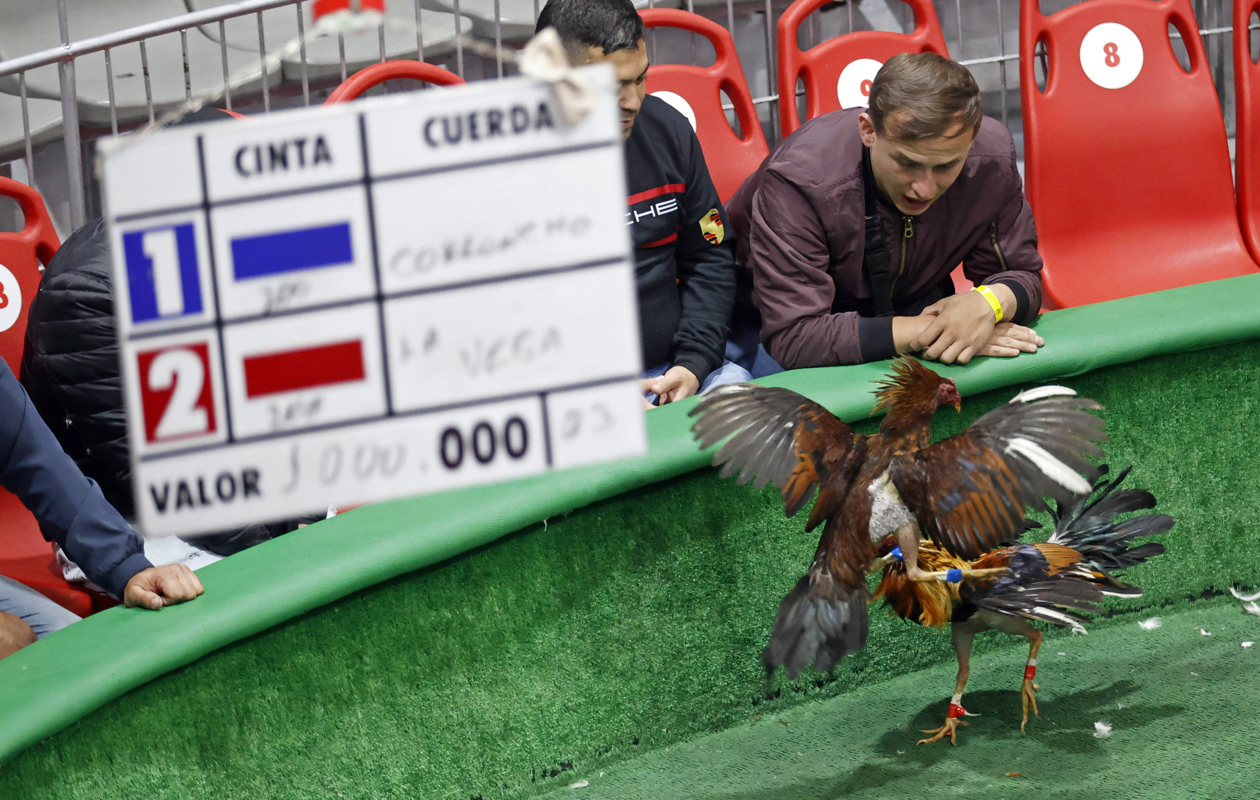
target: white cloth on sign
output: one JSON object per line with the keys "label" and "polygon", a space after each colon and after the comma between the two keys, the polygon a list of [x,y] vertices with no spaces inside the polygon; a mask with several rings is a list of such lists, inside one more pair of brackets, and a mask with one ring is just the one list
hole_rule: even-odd
{"label": "white cloth on sign", "polygon": [[554,28],[549,27],[540,32],[527,43],[517,57],[517,64],[521,74],[551,84],[562,115],[568,124],[573,125],[585,118],[595,106],[594,91],[585,77],[577,73],[569,63],[559,34]]}

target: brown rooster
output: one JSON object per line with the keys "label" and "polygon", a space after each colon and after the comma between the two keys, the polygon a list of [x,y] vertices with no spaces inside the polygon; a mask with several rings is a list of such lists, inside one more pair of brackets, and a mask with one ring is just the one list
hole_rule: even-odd
{"label": "brown rooster", "polygon": [[1127,468],[1113,481],[1094,486],[1099,495],[1091,501],[1089,495],[1053,513],[1056,529],[1048,542],[1010,545],[990,552],[973,561],[961,560],[925,541],[919,542],[918,564],[927,569],[979,570],[1004,566],[1010,574],[956,584],[914,583],[908,580],[901,552],[892,536],[886,537],[879,550],[886,567],[876,594],[901,617],[928,626],[942,627],[950,621],[959,674],[943,727],[923,732],[934,735],[918,743],[935,742],[947,735],[955,745],[958,725],[966,725],[961,699],[969,674],[969,658],[974,635],[990,629],[1028,638],[1030,649],[1021,687],[1023,714],[1021,732],[1027,724],[1029,708],[1038,716],[1034,679],[1042,634],[1026,620],[1038,620],[1084,632],[1082,612],[1097,611],[1105,596],[1139,597],[1141,589],[1115,579],[1115,573],[1165,552],[1162,543],[1147,543],[1131,547],[1134,539],[1166,532],[1175,524],[1172,516],[1148,514],[1117,522],[1114,518],[1123,513],[1154,508],[1156,500],[1148,491],[1117,488],[1132,468]]}
{"label": "brown rooster", "polygon": [[1105,441],[1102,419],[1081,409],[1102,408],[1065,387],[1041,387],[1023,393],[977,420],[967,431],[929,445],[930,419],[942,403],[960,410],[962,400],[954,384],[908,356],[894,363],[894,375],[878,388],[876,409],[887,411],[878,435],[859,435],[817,403],[787,389],[745,384],[724,385],[705,394],[690,414],[698,418],[692,429],[703,449],[731,436],[714,458],[724,477],[739,473],[739,482],[780,487],[790,517],[819,490],[806,529],[824,528],[812,565],[780,604],[771,639],[761,656],[769,678],[782,665],[793,680],[811,662],[822,673],[865,644],[867,633],[868,572],[885,537],[892,534],[905,555],[906,575],[911,582],[972,580],[1005,573],[1007,568],[956,568],[943,571],[920,570],[917,554],[921,531],[940,548],[962,559],[974,559],[1021,534],[1027,507],[1045,509],[1044,496],[1066,503],[1088,493],[1099,471],[1082,456],[1102,456],[1094,441]]}

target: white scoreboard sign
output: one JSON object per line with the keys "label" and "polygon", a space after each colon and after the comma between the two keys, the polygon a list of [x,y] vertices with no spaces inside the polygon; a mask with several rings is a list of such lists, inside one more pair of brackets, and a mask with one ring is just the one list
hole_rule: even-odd
{"label": "white scoreboard sign", "polygon": [[522,78],[174,129],[104,145],[105,202],[114,256],[114,279],[138,516],[145,535],[194,534],[385,499],[529,475],[645,453],[639,336],[631,246],[626,227],[623,155],[612,74],[605,68],[588,69],[600,102],[580,124],[566,125],[546,84]]}

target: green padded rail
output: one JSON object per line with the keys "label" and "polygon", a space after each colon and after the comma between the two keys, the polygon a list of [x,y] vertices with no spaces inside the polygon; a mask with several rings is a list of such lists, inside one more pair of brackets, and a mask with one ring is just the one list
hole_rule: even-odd
{"label": "green padded rail", "polygon": [[[514,482],[386,503],[358,509],[307,529],[302,537],[273,540],[199,571],[207,594],[194,602],[156,612],[115,609],[98,614],[0,662],[0,763],[137,686],[220,648],[366,587],[443,560],[547,518],[708,465],[711,454],[698,452],[688,433],[690,401],[648,413],[649,454],[641,458]],[[1260,274],[1049,313],[1035,325],[1047,344],[1038,354],[1009,360],[985,358],[967,367],[943,369],[967,396],[1019,383],[1050,380],[1157,355],[1188,351],[1260,338]],[[886,363],[852,367],[793,371],[762,381],[799,390],[851,422],[871,416],[872,382],[886,375]]]}

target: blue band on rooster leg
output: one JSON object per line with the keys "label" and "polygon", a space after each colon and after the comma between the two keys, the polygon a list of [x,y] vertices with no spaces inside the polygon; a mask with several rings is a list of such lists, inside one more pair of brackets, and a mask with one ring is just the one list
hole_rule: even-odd
{"label": "blue band on rooster leg", "polygon": [[947,582],[959,583],[962,579],[962,570],[958,568],[952,568],[947,571],[946,578]]}
{"label": "blue band on rooster leg", "polygon": [[890,554],[898,560],[904,562],[904,556],[899,546],[895,546],[892,550]]}

